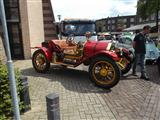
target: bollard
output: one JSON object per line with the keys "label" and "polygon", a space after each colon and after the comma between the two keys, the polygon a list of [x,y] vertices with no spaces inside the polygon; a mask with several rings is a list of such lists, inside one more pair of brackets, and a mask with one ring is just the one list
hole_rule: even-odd
{"label": "bollard", "polygon": [[48,120],[60,120],[60,116],[59,101],[59,95],[55,93],[54,93],[47,95],[46,98],[47,112]]}
{"label": "bollard", "polygon": [[24,102],[25,107],[22,109],[22,112],[25,112],[31,109],[31,105],[30,100],[29,91],[28,78],[25,76],[21,76],[20,78],[22,82],[22,92],[20,94],[20,101]]}

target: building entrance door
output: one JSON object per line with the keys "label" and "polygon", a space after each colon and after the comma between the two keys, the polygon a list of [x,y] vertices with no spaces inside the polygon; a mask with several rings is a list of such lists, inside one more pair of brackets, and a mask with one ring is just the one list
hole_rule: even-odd
{"label": "building entrance door", "polygon": [[7,23],[9,36],[10,46],[12,59],[24,59],[23,51],[23,47],[22,40],[21,32],[20,28],[19,23],[15,22],[16,23],[10,22],[12,23],[8,22]]}

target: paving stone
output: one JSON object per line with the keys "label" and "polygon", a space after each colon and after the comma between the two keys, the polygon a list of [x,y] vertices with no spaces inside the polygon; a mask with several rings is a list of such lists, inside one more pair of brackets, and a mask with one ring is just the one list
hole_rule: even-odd
{"label": "paving stone", "polygon": [[63,69],[54,65],[53,64],[50,70],[47,74],[42,74],[35,72],[32,66],[31,60],[24,60],[22,61],[15,61],[14,64],[17,67],[22,70],[22,74],[28,77],[31,105],[32,109],[21,116],[22,120],[43,120],[47,119],[46,104],[45,96],[51,93],[59,93],[60,102],[60,114],[62,120],[128,120],[159,120],[160,118],[160,77],[158,76],[158,72],[155,65],[151,65],[147,66],[147,72],[150,78],[150,81],[141,80],[137,77],[131,76],[130,73],[124,75],[118,84],[110,90],[101,89],[93,85],[88,78],[88,73],[78,69],[83,69],[83,67],[79,67],[74,69]]}

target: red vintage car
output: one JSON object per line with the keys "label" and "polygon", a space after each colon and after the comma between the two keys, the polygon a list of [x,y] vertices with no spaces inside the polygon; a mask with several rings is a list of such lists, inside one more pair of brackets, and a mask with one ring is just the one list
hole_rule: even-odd
{"label": "red vintage car", "polygon": [[[125,67],[129,62],[128,58],[121,57],[122,55],[122,50],[120,49],[115,49],[112,43],[113,42],[99,41],[92,41],[88,39],[83,43],[81,42],[75,43],[73,37],[68,37],[67,39],[63,40],[52,40],[48,42],[43,42],[41,47],[36,47],[38,48],[34,53],[32,59],[33,66],[37,72],[44,73],[49,70],[50,66],[50,63],[52,63],[64,66],[76,67],[82,64],[89,66],[89,76],[91,80],[92,81],[97,85],[104,88],[110,88],[114,86],[119,82],[121,74],[121,70],[125,68]],[[125,52],[125,54],[128,54],[128,51],[123,49],[123,52]]]}

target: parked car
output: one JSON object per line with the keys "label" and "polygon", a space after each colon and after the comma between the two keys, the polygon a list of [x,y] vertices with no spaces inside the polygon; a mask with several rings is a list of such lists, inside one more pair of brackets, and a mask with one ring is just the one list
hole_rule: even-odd
{"label": "parked car", "polygon": [[[121,44],[117,44],[116,38],[115,38],[110,34],[105,32],[101,33],[98,33],[98,41],[103,41],[110,42],[110,43],[115,45],[115,48],[122,49],[124,51],[128,51],[129,52],[129,56],[130,58],[129,62],[124,62],[122,66],[121,63],[123,62],[119,63],[118,63],[121,69],[122,74],[125,74],[129,72],[132,66],[133,61],[134,59],[134,55],[132,51],[134,50],[130,50],[130,44],[129,47],[124,47],[122,46],[126,44],[119,45]],[[117,35],[119,36],[121,35]],[[118,38],[120,37],[116,37]],[[125,63],[125,67],[124,65]]]}
{"label": "parked car", "polygon": [[[120,80],[121,72],[120,70],[128,70],[128,65],[130,65],[130,59],[129,52],[125,49],[121,49],[115,48],[114,44],[110,42],[102,41],[95,41],[87,39],[85,43],[81,41],[77,43],[75,43],[73,36],[71,37],[66,38],[68,39],[60,40],[52,40],[47,42],[43,42],[41,47],[36,47],[34,48],[38,48],[34,53],[32,57],[32,63],[34,68],[37,72],[44,73],[49,70],[51,62],[52,63],[60,65],[65,66],[75,67],[82,64],[89,66],[89,76],[92,81],[97,85],[101,87],[107,88],[111,88],[115,86],[119,81]],[[86,38],[90,38],[87,35]]]}
{"label": "parked car", "polygon": [[113,39],[112,35],[106,32],[104,32],[96,34],[98,35],[98,41],[105,40],[109,40],[109,41]]}
{"label": "parked car", "polygon": [[[148,40],[146,42],[146,53],[145,60],[148,61],[156,61],[160,55],[159,49],[157,48],[153,40],[152,40],[148,38]],[[121,47],[127,48],[128,49],[134,53],[134,50],[132,46],[132,42],[135,36],[136,35],[122,35],[119,40],[118,42],[118,46]]]}

